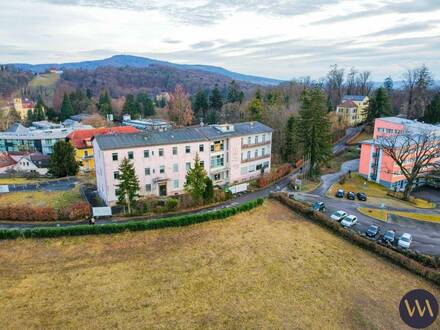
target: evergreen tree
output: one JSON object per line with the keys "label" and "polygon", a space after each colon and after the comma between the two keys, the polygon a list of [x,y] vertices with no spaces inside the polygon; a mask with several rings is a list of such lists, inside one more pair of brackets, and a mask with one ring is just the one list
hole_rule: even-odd
{"label": "evergreen tree", "polygon": [[437,124],[440,123],[440,93],[437,93],[434,97],[430,104],[428,106],[425,112],[424,119],[425,122],[433,124]]}
{"label": "evergreen tree", "polygon": [[65,92],[63,99],[60,112],[60,120],[63,121],[67,119],[74,114],[73,108],[69,97]]}
{"label": "evergreen tree", "polygon": [[86,90],[86,95],[89,100],[93,99],[92,98],[92,92],[88,87]]}
{"label": "evergreen tree", "polygon": [[98,104],[98,108],[102,115],[103,113],[104,117],[105,115],[113,113],[112,105],[111,104],[111,100],[106,90],[102,93],[101,93]]}
{"label": "evergreen tree", "polygon": [[228,103],[241,102],[242,100],[241,96],[242,97],[241,93],[242,93],[239,86],[236,82],[235,80],[232,80],[228,86],[227,93],[227,101]]}
{"label": "evergreen tree", "polygon": [[209,203],[213,201],[214,197],[214,189],[212,180],[208,177],[206,177],[205,180],[205,189],[203,194],[203,198],[205,203]]}
{"label": "evergreen tree", "polygon": [[219,113],[223,105],[223,102],[222,97],[219,90],[217,86],[214,86],[216,87],[212,90],[211,95],[209,100],[210,104],[209,105],[211,109]]}
{"label": "evergreen tree", "polygon": [[70,143],[63,140],[60,140],[54,144],[53,148],[53,152],[50,157],[49,162],[48,168],[50,173],[56,177],[60,177],[73,176],[77,174],[79,169],[79,165],[75,158],[75,151],[73,147]]}
{"label": "evergreen tree", "polygon": [[45,108],[46,110],[46,115],[48,120],[51,121],[55,122],[59,120],[59,114],[52,108]]}
{"label": "evergreen tree", "polygon": [[197,152],[195,159],[194,167],[190,168],[187,173],[186,178],[186,182],[184,188],[186,192],[190,193],[195,202],[199,204],[203,198],[206,188],[207,181],[206,183],[207,174],[203,166],[201,165],[198,153]]}
{"label": "evergreen tree", "polygon": [[135,102],[135,99],[133,95],[132,94],[128,94],[125,99],[125,102],[123,106],[123,113],[125,114],[129,114],[133,119],[137,119],[139,117],[140,113],[140,109]]}
{"label": "evergreen tree", "polygon": [[134,165],[126,158],[124,158],[121,163],[118,169],[119,173],[119,182],[117,185],[116,193],[118,204],[124,206],[124,213],[126,207],[129,214],[133,213],[132,212],[132,207],[135,201],[139,196],[138,194],[140,190],[139,181],[136,175]]}
{"label": "evergreen tree", "polygon": [[316,176],[319,172],[320,166],[330,158],[332,154],[332,149],[330,125],[331,126],[327,113],[327,101],[325,96],[319,88],[315,88],[308,90],[304,90],[301,96],[302,105],[299,113],[298,134],[298,140],[302,146],[304,154],[309,162],[309,172],[312,177]]}
{"label": "evergreen tree", "polygon": [[258,97],[258,93],[255,98],[250,102],[247,108],[247,109],[249,120],[254,121],[262,121],[263,117],[264,109],[264,105],[262,100],[261,97]]}
{"label": "evergreen tree", "polygon": [[366,122],[369,124],[373,124],[375,119],[392,114],[392,109],[389,97],[387,91],[384,87],[379,87],[375,92],[372,98],[370,99],[368,107],[366,110],[367,117]]}
{"label": "evergreen tree", "polygon": [[387,77],[384,81],[383,87],[387,90],[389,96],[391,96],[393,91],[393,81],[391,77]]}
{"label": "evergreen tree", "polygon": [[297,117],[291,116],[288,120],[286,125],[285,134],[285,140],[283,148],[282,148],[284,160],[289,162],[293,161],[297,158],[299,150],[298,132],[299,128],[299,121]]}
{"label": "evergreen tree", "polygon": [[204,120],[206,120],[209,107],[208,101],[208,97],[205,91],[199,90],[196,95],[194,101],[193,108],[195,119],[198,120],[201,118]]}
{"label": "evergreen tree", "polygon": [[135,103],[139,109],[140,113],[145,117],[152,116],[155,114],[155,106],[153,102],[149,97],[147,93],[141,92],[137,94]]}
{"label": "evergreen tree", "polygon": [[327,110],[329,113],[333,111],[334,109],[333,104],[332,106],[332,101],[330,95],[328,95],[327,100]]}
{"label": "evergreen tree", "polygon": [[35,107],[33,113],[33,120],[36,121],[41,121],[46,119],[45,111],[46,107],[41,97],[42,96],[39,96]]}

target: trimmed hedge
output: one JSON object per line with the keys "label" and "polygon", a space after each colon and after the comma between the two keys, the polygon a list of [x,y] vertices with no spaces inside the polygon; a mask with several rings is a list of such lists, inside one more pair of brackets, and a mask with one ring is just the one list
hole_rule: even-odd
{"label": "trimmed hedge", "polygon": [[35,238],[48,238],[64,236],[70,236],[91,235],[120,233],[126,231],[136,231],[151,230],[170,227],[175,227],[186,226],[211,220],[224,219],[239,213],[247,211],[259,206],[263,203],[263,199],[257,199],[233,208],[222,209],[217,211],[200,214],[187,215],[160,219],[148,221],[136,221],[124,223],[119,223],[99,225],[81,225],[61,227],[49,227],[22,229],[0,229],[0,239]]}
{"label": "trimmed hedge", "polygon": [[307,217],[353,243],[363,248],[386,258],[394,263],[439,285],[440,285],[440,271],[433,268],[437,266],[436,258],[429,256],[416,253],[409,251],[405,252],[380,244],[341,226],[338,222],[332,221],[329,217],[322,213],[312,210],[308,205],[291,199],[284,193],[272,193],[271,197],[281,202],[291,209]]}

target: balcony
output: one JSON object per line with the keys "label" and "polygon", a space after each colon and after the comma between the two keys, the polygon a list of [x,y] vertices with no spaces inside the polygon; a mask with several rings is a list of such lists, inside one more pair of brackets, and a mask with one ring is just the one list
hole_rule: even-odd
{"label": "balcony", "polygon": [[271,157],[271,154],[267,154],[260,156],[246,159],[242,159],[241,162],[242,163],[246,163],[259,160],[266,159]]}
{"label": "balcony", "polygon": [[241,145],[241,148],[244,149],[256,147],[262,146],[266,145],[271,144],[271,140],[267,140],[269,141],[263,141],[258,143],[244,144]]}

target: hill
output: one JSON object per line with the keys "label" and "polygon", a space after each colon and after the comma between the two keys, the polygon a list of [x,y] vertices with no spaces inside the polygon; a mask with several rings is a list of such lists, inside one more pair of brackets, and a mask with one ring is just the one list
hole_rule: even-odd
{"label": "hill", "polygon": [[[285,207],[273,201],[267,201],[260,208],[222,220],[180,228],[108,235],[37,240],[0,241],[0,299],[2,303],[0,322],[9,329],[43,328],[93,328],[222,329],[254,328],[293,329],[401,329],[405,327],[400,319],[398,309],[400,298],[412,288],[426,289],[438,296],[440,292],[438,288],[422,279],[332,234],[321,227],[300,217]],[[439,328],[440,318],[431,328]]]}
{"label": "hill", "polygon": [[31,71],[34,73],[41,73],[46,71],[51,68],[55,68],[61,70],[93,70],[104,67],[124,67],[147,68],[153,65],[157,65],[185,70],[198,70],[224,76],[231,79],[243,81],[254,84],[263,85],[275,85],[280,84],[281,80],[242,74],[230,71],[220,67],[205,65],[178,64],[170,62],[152,59],[143,57],[127,55],[116,55],[109,58],[98,60],[65,63],[57,64],[59,63],[37,64],[35,65],[23,63],[8,64],[25,71]]}

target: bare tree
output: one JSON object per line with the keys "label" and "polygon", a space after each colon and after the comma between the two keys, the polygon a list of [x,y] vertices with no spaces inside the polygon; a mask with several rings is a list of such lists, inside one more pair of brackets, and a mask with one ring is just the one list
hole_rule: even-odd
{"label": "bare tree", "polygon": [[423,117],[424,113],[426,107],[429,102],[429,90],[433,83],[433,78],[431,73],[429,69],[423,64],[420,68],[408,69],[404,76],[404,84],[406,93],[407,101],[407,117],[410,119],[415,119]]}
{"label": "bare tree", "polygon": [[346,79],[347,93],[349,95],[353,95],[357,93],[356,87],[356,76],[358,72],[355,68],[356,67],[351,67]]}
{"label": "bare tree", "polygon": [[363,71],[358,74],[357,81],[358,93],[362,95],[369,95],[372,89],[373,85],[372,81],[370,79],[371,75],[371,71]]}
{"label": "bare tree", "polygon": [[342,97],[344,77],[344,69],[339,69],[336,64],[331,66],[326,78],[326,87],[328,95],[330,95],[332,105],[335,106],[340,103]]}
{"label": "bare tree", "polygon": [[[404,189],[403,198],[408,200],[416,179],[433,170],[440,168],[440,136],[434,132],[425,132],[416,133],[410,132],[406,132],[400,135],[386,136],[378,138],[377,143],[378,147],[395,162],[401,173],[407,179],[407,184]],[[389,168],[388,171],[393,171],[393,168]]]}

